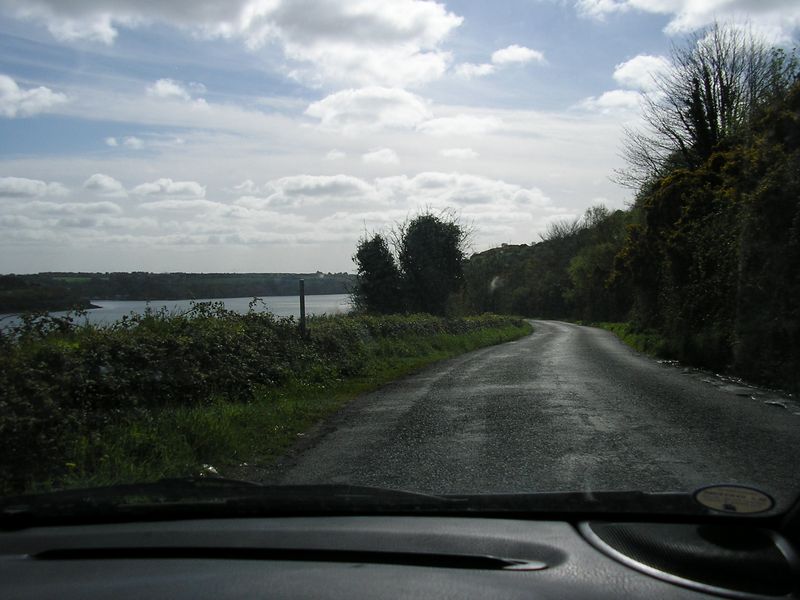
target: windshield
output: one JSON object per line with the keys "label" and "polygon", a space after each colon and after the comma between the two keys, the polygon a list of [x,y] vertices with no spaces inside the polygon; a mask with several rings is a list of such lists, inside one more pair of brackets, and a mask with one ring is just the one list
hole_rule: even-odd
{"label": "windshield", "polygon": [[422,503],[433,512],[471,503],[475,510],[577,506],[600,511],[760,513],[786,511],[800,494],[800,378],[800,66],[796,50],[800,8],[790,1],[746,10],[737,2],[642,3],[633,1],[501,2],[399,0],[82,1],[0,0],[0,495],[10,497],[93,487],[96,495],[60,496],[71,511],[85,501],[171,505],[247,495],[298,507],[342,498],[363,510]]}

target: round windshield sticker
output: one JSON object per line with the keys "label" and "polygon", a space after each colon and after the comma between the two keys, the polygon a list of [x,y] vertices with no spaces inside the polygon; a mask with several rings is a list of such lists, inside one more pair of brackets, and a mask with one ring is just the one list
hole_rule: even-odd
{"label": "round windshield sticker", "polygon": [[736,485],[719,485],[701,489],[696,492],[694,497],[697,502],[706,507],[714,510],[731,513],[748,514],[763,512],[771,509],[774,505],[774,500],[767,494],[755,489]]}

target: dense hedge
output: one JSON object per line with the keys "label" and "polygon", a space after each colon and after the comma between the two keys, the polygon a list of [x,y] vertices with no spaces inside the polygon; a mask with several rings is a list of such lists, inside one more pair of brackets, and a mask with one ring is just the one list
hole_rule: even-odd
{"label": "dense hedge", "polygon": [[79,436],[90,436],[107,424],[132,415],[146,417],[163,407],[208,405],[217,401],[246,402],[279,387],[301,383],[318,384],[367,373],[371,357],[394,340],[401,346],[404,339],[437,334],[459,334],[520,323],[510,317],[488,316],[450,319],[426,315],[317,317],[310,319],[306,338],[300,336],[296,320],[255,311],[240,314],[225,310],[221,303],[201,303],[185,314],[177,315],[153,311],[104,326],[77,324],[72,317],[27,316],[20,325],[0,333],[0,489],[17,489],[29,480],[56,477],[63,464],[53,458],[63,456],[67,442]]}

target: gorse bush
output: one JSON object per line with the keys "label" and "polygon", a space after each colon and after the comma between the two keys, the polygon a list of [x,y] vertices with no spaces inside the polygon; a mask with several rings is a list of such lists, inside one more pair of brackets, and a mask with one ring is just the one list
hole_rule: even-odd
{"label": "gorse bush", "polygon": [[[268,396],[270,391],[323,386],[350,377],[368,374],[377,357],[385,361],[388,350],[408,339],[439,334],[457,335],[469,332],[494,329],[522,322],[509,317],[485,316],[450,320],[429,315],[312,317],[309,321],[307,337],[300,336],[296,320],[253,310],[243,315],[226,310],[221,303],[199,303],[183,315],[154,310],[107,325],[78,324],[76,317],[55,317],[44,314],[25,316],[20,324],[0,332],[0,490],[21,489],[30,481],[63,476],[64,461],[59,461],[78,440],[90,440],[99,431],[132,417],[148,420],[163,412],[229,403],[245,403]],[[200,439],[192,447],[202,445]]]}

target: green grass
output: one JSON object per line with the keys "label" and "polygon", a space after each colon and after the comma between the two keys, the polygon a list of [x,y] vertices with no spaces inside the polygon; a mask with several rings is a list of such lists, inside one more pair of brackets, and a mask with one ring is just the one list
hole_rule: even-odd
{"label": "green grass", "polygon": [[[93,486],[201,474],[205,465],[212,465],[221,475],[244,476],[268,465],[287,450],[303,432],[357,396],[438,361],[483,347],[517,339],[532,332],[531,325],[524,323],[460,334],[406,335],[390,338],[378,338],[372,342],[365,371],[361,374],[324,383],[290,383],[279,388],[264,389],[248,402],[230,402],[221,397],[206,405],[174,407],[123,420],[75,441],[66,463],[69,473],[57,487]],[[51,480],[31,486],[36,491],[53,487]]]}
{"label": "green grass", "polygon": [[666,340],[658,334],[652,331],[641,331],[636,329],[632,324],[625,322],[600,322],[591,324],[592,326],[604,329],[612,332],[624,343],[636,350],[654,357],[665,357],[667,354]]}

